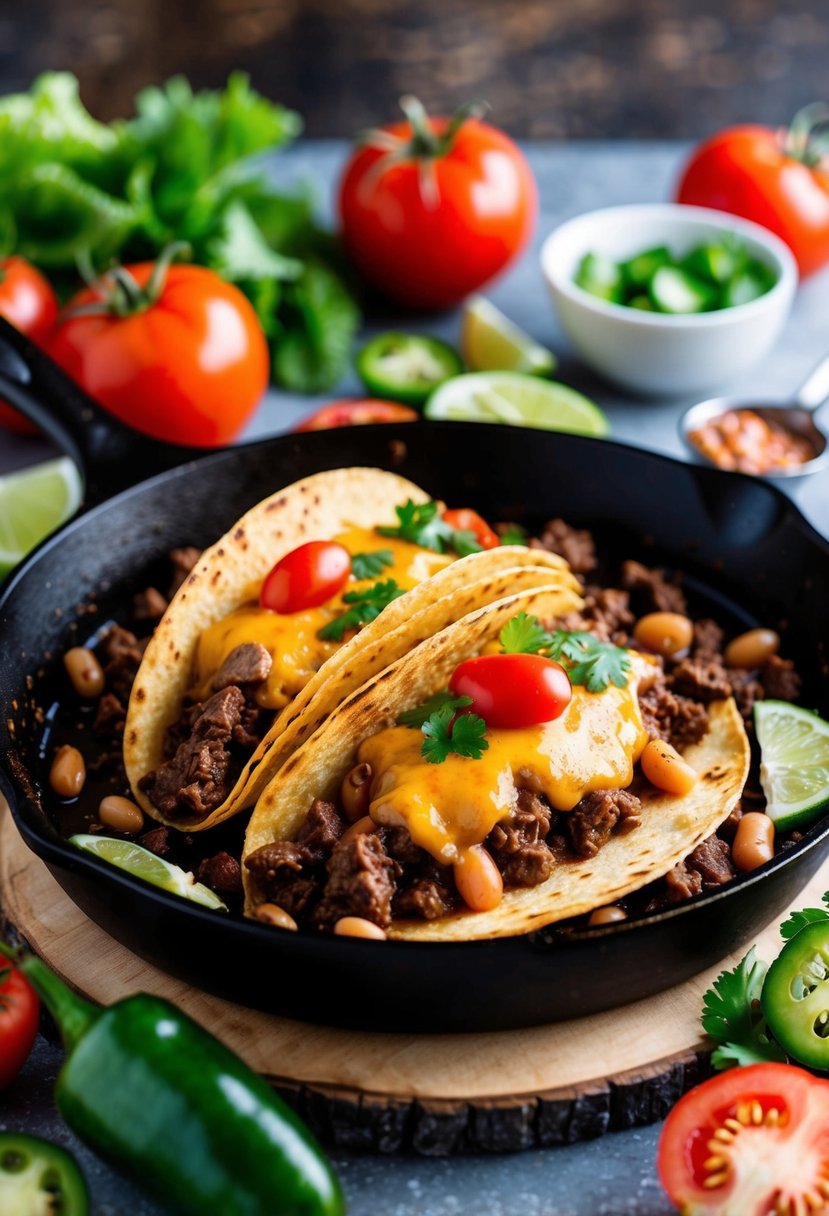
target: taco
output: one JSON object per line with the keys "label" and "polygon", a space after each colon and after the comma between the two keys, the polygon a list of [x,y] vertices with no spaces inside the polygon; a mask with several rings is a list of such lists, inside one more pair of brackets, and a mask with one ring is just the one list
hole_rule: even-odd
{"label": "taco", "polygon": [[[578,585],[561,557],[512,544],[484,550],[472,532],[451,527],[421,488],[389,472],[351,468],[315,475],[285,488],[253,508],[202,556],[166,611],[145,652],[131,694],[124,734],[125,768],[137,801],[149,815],[184,831],[203,831],[253,804],[275,769],[351,691],[450,621],[512,590],[553,582],[574,597]],[[310,543],[322,541],[345,557],[344,580],[327,598],[297,610],[291,605],[278,612],[260,601],[269,574]]]}
{"label": "taco", "polygon": [[[733,699],[714,701],[695,718],[694,740],[680,755],[648,728],[640,700],[662,675],[659,659],[567,628],[566,593],[536,588],[479,608],[423,642],[347,699],[277,773],[259,799],[248,826],[243,857],[247,915],[284,924],[272,908],[309,928],[413,940],[463,940],[520,934],[612,904],[667,873],[716,831],[739,801],[749,767],[749,743]],[[667,756],[669,779],[648,761],[652,754]]]}

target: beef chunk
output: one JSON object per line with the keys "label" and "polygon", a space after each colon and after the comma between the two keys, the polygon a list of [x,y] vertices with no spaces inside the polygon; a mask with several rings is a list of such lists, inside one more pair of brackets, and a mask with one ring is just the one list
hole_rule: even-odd
{"label": "beef chunk", "polygon": [[221,851],[213,856],[202,860],[198,868],[197,876],[200,882],[204,883],[215,891],[221,894],[234,895],[241,893],[242,889],[242,879],[241,868],[238,860],[225,851]]}
{"label": "beef chunk", "polygon": [[588,858],[595,856],[607,842],[614,831],[625,834],[639,826],[641,805],[637,796],[625,790],[589,792],[565,818],[571,845],[578,856]]}
{"label": "beef chunk", "polygon": [[629,606],[630,597],[629,592],[621,589],[589,587],[585,599],[584,615],[605,625],[613,638],[626,631],[633,625],[635,618]]}
{"label": "beef chunk", "polygon": [[97,648],[98,655],[102,663],[108,691],[115,695],[122,703],[125,713],[134,680],[140,664],[143,653],[143,645],[132,632],[117,625],[113,625],[102,638]]}
{"label": "beef chunk", "polygon": [[312,803],[307,816],[300,829],[295,842],[303,849],[308,859],[315,862],[322,862],[328,858],[348,825],[341,816],[333,803],[316,799]]}
{"label": "beef chunk", "polygon": [[801,680],[791,660],[782,659],[776,655],[771,655],[760,668],[759,677],[767,698],[789,701],[796,701],[800,695]]}
{"label": "beef chunk", "polygon": [[414,843],[407,829],[401,826],[381,826],[377,833],[388,855],[402,866],[407,867],[415,866],[422,870],[431,860],[430,854]]}
{"label": "beef chunk", "polygon": [[656,911],[665,906],[670,906],[681,903],[702,892],[702,877],[697,871],[689,869],[685,861],[680,861],[665,877],[665,894],[663,898],[659,898],[649,905],[647,911]]}
{"label": "beef chunk", "polygon": [[246,859],[246,866],[267,900],[276,904],[295,918],[311,910],[318,901],[324,879],[324,872],[309,866],[310,859],[307,850],[293,842],[278,842],[261,847]]}
{"label": "beef chunk", "polygon": [[455,908],[455,902],[450,886],[432,878],[417,878],[409,887],[398,892],[393,901],[394,917],[414,917],[428,920],[432,920],[448,914]]}
{"label": "beef chunk", "polygon": [[100,737],[105,738],[121,737],[124,731],[126,718],[126,708],[120,699],[113,693],[106,692],[99,699],[93,724],[93,732]]}
{"label": "beef chunk", "polygon": [[560,519],[553,519],[547,523],[540,537],[531,539],[529,543],[530,547],[542,549],[559,554],[565,559],[573,572],[577,574],[587,573],[596,567],[595,547],[592,535],[589,531],[575,529]]}
{"label": "beef chunk", "polygon": [[688,658],[680,661],[674,669],[671,678],[673,690],[678,693],[706,703],[731,696],[732,686],[725,669],[717,659],[711,658],[696,659]]}
{"label": "beef chunk", "polygon": [[198,548],[191,546],[186,546],[172,549],[169,554],[169,558],[172,569],[170,586],[167,594],[171,598],[181,586],[192,571],[202,552]]}
{"label": "beef chunk", "polygon": [[272,657],[265,647],[257,642],[241,643],[233,649],[221,665],[212,682],[213,691],[219,691],[230,685],[249,685],[262,683],[269,676],[273,662]]}
{"label": "beef chunk", "polygon": [[744,812],[742,802],[738,802],[718,829],[717,833],[720,838],[729,842],[733,841],[739,823],[743,816]]}
{"label": "beef chunk", "polygon": [[314,914],[314,923],[318,928],[331,929],[338,920],[345,916],[356,916],[369,920],[383,928],[390,926],[392,915],[392,901],[395,891],[395,879],[400,871],[399,866],[387,855],[379,838],[375,833],[362,833],[336,845],[328,864],[328,878],[322,900]]}
{"label": "beef chunk", "polygon": [[647,910],[656,910],[660,907],[678,904],[705,890],[713,889],[734,877],[735,871],[731,860],[729,844],[714,834],[702,842],[684,861],[680,862],[665,876],[665,894],[654,901]]}
{"label": "beef chunk", "polygon": [[624,587],[631,591],[642,613],[657,611],[667,611],[687,614],[687,603],[680,584],[680,576],[674,575],[670,580],[659,569],[651,569],[636,561],[628,560],[623,563],[622,572],[622,582]]}
{"label": "beef chunk", "polygon": [[232,755],[228,748],[244,707],[244,696],[237,687],[232,686],[215,694],[207,701],[190,710],[191,728],[190,735],[179,743],[170,759],[140,780],[139,787],[166,817],[192,816],[203,817],[226,799],[233,785],[231,770]]}
{"label": "beef chunk", "polygon": [[732,694],[745,723],[753,728],[753,709],[755,701],[763,699],[765,695],[764,687],[758,678],[756,672],[739,669],[728,668],[726,674],[732,689]]}
{"label": "beef chunk", "polygon": [[382,826],[377,830],[377,834],[388,856],[397,863],[403,873],[398,877],[397,890],[393,900],[393,916],[398,917],[418,917],[424,919],[435,919],[453,910],[457,902],[450,871],[436,862],[427,851],[415,844],[405,827]]}
{"label": "beef chunk", "polygon": [[157,620],[162,617],[168,605],[167,599],[154,587],[150,586],[133,597],[133,616],[136,621]]}
{"label": "beef chunk", "polygon": [[165,825],[160,825],[145,833],[138,838],[138,844],[158,856],[163,857],[169,854],[171,850],[170,842],[170,829]]}
{"label": "beef chunk", "polygon": [[694,658],[716,658],[722,661],[722,653],[724,638],[724,631],[713,619],[705,618],[693,622],[693,637],[691,651]]}
{"label": "beef chunk", "polygon": [[530,789],[522,789],[518,791],[516,805],[512,818],[496,825],[488,836],[486,843],[507,886],[529,887],[538,885],[549,877],[555,864],[555,858],[545,839],[550,829],[551,809],[544,797]]}
{"label": "beef chunk", "polygon": [[644,726],[650,738],[658,738],[671,743],[679,748],[698,742],[705,734],[708,728],[708,714],[705,706],[698,702],[677,694],[667,687],[664,678],[660,678],[649,688],[640,695],[639,700]]}
{"label": "beef chunk", "polygon": [[245,697],[245,703],[241,713],[240,722],[233,728],[233,742],[247,753],[253,753],[274,720],[274,711],[266,710],[248,697]]}

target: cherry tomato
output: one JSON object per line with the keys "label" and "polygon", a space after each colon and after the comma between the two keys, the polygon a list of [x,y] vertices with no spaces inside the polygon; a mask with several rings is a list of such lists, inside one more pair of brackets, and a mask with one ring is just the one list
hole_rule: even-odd
{"label": "cherry tomato", "polygon": [[37,1034],[39,1018],[39,999],[23,974],[0,956],[0,1091],[17,1076],[29,1056]]}
{"label": "cherry tomato", "polygon": [[468,508],[448,509],[442,518],[454,529],[461,531],[469,531],[473,533],[477,542],[485,550],[500,547],[500,538],[495,532],[477,512]]}
{"label": "cherry tomato", "polygon": [[[22,257],[13,256],[0,261],[0,315],[40,346],[44,345],[57,316],[58,309],[56,296],[49,283],[39,271]],[[37,428],[10,406],[0,403],[0,426],[18,433],[37,434]]]}
{"label": "cherry tomato", "polygon": [[[86,288],[73,299],[54,330],[48,347],[54,359],[98,402],[128,424],[161,440],[199,446],[221,446],[236,437],[254,410],[268,383],[270,353],[254,310],[242,293],[210,270],[196,265],[169,265],[154,298],[138,298],[134,311],[120,317],[109,302],[117,290],[115,279],[106,279],[93,289]],[[144,263],[125,268],[141,297],[149,290],[154,264]],[[72,316],[72,310],[100,302],[102,312]]]}
{"label": "cherry tomato", "polygon": [[472,697],[469,711],[479,715],[492,728],[521,728],[554,720],[562,714],[571,699],[572,689],[566,671],[553,660],[534,654],[503,654],[481,656],[464,661],[454,671],[448,686],[454,695]]}
{"label": "cherry tomato", "polygon": [[667,1117],[659,1142],[658,1167],[662,1184],[681,1212],[701,1216],[766,1216],[771,1212],[825,1211],[825,1171],[829,1153],[829,1083],[788,1064],[768,1063],[734,1069],[715,1076],[686,1094]]}
{"label": "cherry tomato", "polygon": [[537,212],[537,188],[524,154],[506,134],[474,117],[429,118],[415,99],[406,99],[404,108],[410,121],[394,123],[369,134],[348,160],[339,188],[339,207],[345,248],[362,275],[385,295],[405,305],[421,309],[448,309],[496,275],[519,253],[531,235]]}
{"label": "cherry tomato", "polygon": [[802,162],[808,144],[799,146],[792,132],[779,132],[760,126],[737,126],[718,133],[695,150],[685,168],[676,193],[678,202],[719,209],[753,220],[777,234],[792,249],[802,276],[807,276],[829,261],[829,171]]}
{"label": "cherry tomato", "polygon": [[322,407],[295,427],[295,431],[300,432],[329,429],[353,425],[402,422],[414,422],[420,418],[417,411],[409,407],[377,399],[366,398],[360,399],[336,401]]}
{"label": "cherry tomato", "polygon": [[335,596],[346,584],[351,570],[351,559],[348,550],[341,544],[331,541],[310,541],[289,552],[276,563],[264,580],[260,594],[260,606],[282,614],[288,614],[319,606]]}

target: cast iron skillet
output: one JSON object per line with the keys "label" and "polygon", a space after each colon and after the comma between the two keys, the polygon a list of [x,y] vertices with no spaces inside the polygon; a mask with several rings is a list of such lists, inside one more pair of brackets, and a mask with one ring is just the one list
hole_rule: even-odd
{"label": "cast iron skillet", "polygon": [[102,620],[121,611],[153,562],[175,545],[208,545],[253,503],[297,477],[353,463],[392,468],[454,504],[472,504],[489,517],[539,523],[554,515],[595,528],[612,553],[681,567],[704,610],[723,613],[735,628],[789,621],[784,646],[807,678],[804,703],[829,710],[821,679],[826,647],[825,606],[829,599],[829,548],[784,495],[765,482],[687,464],[605,441],[514,428],[449,424],[367,427],[282,437],[202,456],[152,443],[115,426],[18,334],[0,329],[0,393],[38,421],[84,464],[97,496],[157,473],[91,509],[41,546],[13,576],[0,600],[0,714],[15,725],[0,780],[23,838],[85,913],[133,951],[186,981],[241,1002],[308,1020],[387,1030],[491,1030],[539,1023],[614,1007],[676,984],[742,946],[789,903],[818,868],[829,838],[826,820],[763,869],[670,912],[594,930],[550,930],[492,942],[440,944],[382,943],[291,933],[210,912],[130,878],[63,844],[44,811],[36,784],[37,740],[30,709],[40,682],[54,675],[68,626],[85,596],[96,593]]}

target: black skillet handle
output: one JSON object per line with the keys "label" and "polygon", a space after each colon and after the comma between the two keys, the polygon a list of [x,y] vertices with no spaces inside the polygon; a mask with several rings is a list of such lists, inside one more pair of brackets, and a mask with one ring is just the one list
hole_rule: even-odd
{"label": "black skillet handle", "polygon": [[87,503],[99,501],[151,475],[177,466],[204,453],[205,449],[191,448],[162,442],[133,429],[104,410],[81,390],[61,369],[16,328],[0,317],[0,398],[9,402],[59,445],[78,466],[85,480]]}

